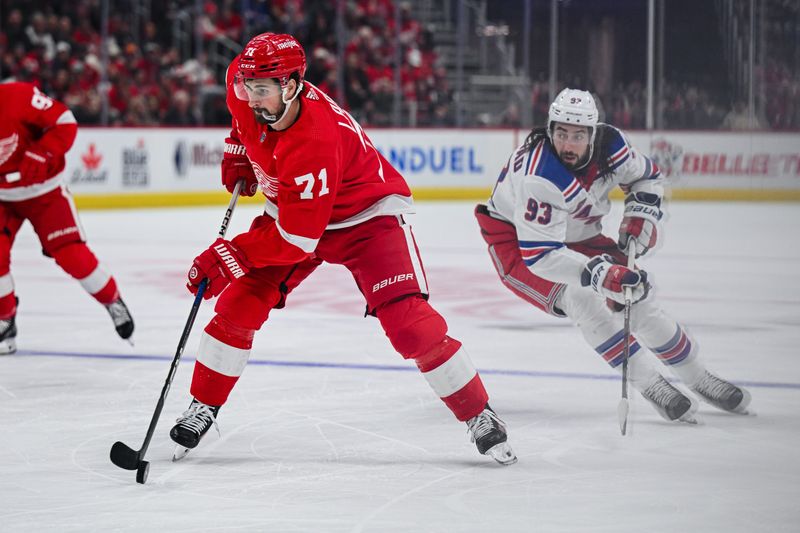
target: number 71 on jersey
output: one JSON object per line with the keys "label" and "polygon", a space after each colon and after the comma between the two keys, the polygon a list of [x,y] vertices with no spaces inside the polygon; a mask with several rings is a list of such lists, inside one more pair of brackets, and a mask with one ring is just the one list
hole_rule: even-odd
{"label": "number 71 on jersey", "polygon": [[301,185],[305,184],[304,190],[300,194],[300,199],[314,199],[314,188],[317,180],[321,181],[321,186],[317,196],[320,197],[325,195],[330,192],[327,185],[327,169],[323,168],[316,177],[311,173],[306,174],[295,178],[295,182],[297,185]]}

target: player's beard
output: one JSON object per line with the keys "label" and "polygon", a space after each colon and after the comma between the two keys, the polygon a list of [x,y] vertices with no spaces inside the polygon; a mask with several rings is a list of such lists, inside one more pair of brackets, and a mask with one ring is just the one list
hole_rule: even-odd
{"label": "player's beard", "polygon": [[[586,163],[586,159],[588,155],[588,152],[582,156],[579,156],[577,153],[569,151],[570,152],[565,151],[558,154],[561,161],[569,170],[575,170],[582,167]],[[573,158],[569,162],[566,158],[571,156]]]}
{"label": "player's beard", "polygon": [[[252,108],[256,121],[261,124],[267,125],[271,125],[275,123],[281,117],[285,110],[286,105],[282,103],[280,109],[275,113],[270,113],[266,108],[256,107]],[[274,121],[267,118],[273,116],[275,117]]]}

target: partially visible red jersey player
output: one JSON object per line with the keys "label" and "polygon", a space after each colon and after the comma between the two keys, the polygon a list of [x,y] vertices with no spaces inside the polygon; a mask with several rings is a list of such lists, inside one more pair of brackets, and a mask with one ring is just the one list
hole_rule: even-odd
{"label": "partially visible red jersey player", "polygon": [[241,194],[254,195],[259,187],[266,197],[265,213],[254,219],[249,230],[229,240],[218,239],[195,259],[190,271],[188,287],[195,294],[203,278],[209,279],[205,297],[219,296],[214,316],[202,334],[191,386],[193,401],[169,434],[176,443],[175,459],[183,457],[209,430],[247,364],[254,335],[267,319],[271,310],[283,308],[291,292],[323,262],[342,265],[350,271],[366,301],[367,314],[377,318],[394,348],[406,359],[413,359],[433,390],[460,421],[466,422],[480,453],[489,455],[502,464],[513,464],[517,459],[507,442],[506,426],[488,405],[488,396],[480,377],[460,342],[447,335],[447,323],[429,304],[427,282],[413,234],[403,215],[413,212],[411,193],[404,179],[376,149],[359,124],[332,99],[304,79],[306,60],[302,45],[291,35],[266,33],[252,38],[229,66],[226,78],[227,104],[233,118],[222,164],[222,182],[231,193],[238,180],[246,180]]}
{"label": "partially visible red jersey player", "polygon": [[89,247],[72,198],[62,181],[66,153],[72,145],[77,133],[77,123],[71,111],[62,103],[47,96],[32,84],[14,82],[0,84],[0,355],[14,353],[16,349],[16,319],[18,300],[10,270],[11,250],[16,236],[25,219],[30,222],[41,243],[43,254],[51,258],[67,273],[77,280],[86,291],[107,310],[120,337],[129,341],[134,329],[134,323],[127,307],[120,296],[116,281],[101,265]]}

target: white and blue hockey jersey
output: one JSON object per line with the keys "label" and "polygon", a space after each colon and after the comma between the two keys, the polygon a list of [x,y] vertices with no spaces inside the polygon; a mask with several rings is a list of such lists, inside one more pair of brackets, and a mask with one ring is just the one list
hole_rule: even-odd
{"label": "white and blue hockey jersey", "polygon": [[[601,123],[598,127],[605,140],[599,149],[607,153],[595,153],[590,164],[578,171],[571,171],[561,162],[548,139],[540,138],[537,142],[524,144],[514,151],[499,177],[487,206],[492,217],[510,222],[515,226],[521,255],[526,265],[538,276],[554,282],[580,285],[580,276],[587,259],[584,255],[569,249],[565,244],[581,242],[599,235],[602,231],[602,219],[610,212],[609,192],[618,185],[624,192],[647,192],[663,196],[663,179],[659,170],[652,160],[634,149],[620,130]],[[607,157],[608,164],[604,171],[598,162]]]}

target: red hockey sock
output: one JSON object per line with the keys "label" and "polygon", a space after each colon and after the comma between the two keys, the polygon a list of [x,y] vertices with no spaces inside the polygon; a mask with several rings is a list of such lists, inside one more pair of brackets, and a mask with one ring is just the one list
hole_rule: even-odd
{"label": "red hockey sock", "polygon": [[5,320],[15,316],[17,307],[15,294],[13,292],[0,298],[0,319]]}
{"label": "red hockey sock", "polygon": [[463,387],[453,394],[441,399],[445,404],[454,414],[459,421],[466,421],[476,416],[482,412],[488,402],[488,394],[482,382],[480,375],[476,373],[474,377]]}
{"label": "red hockey sock", "polygon": [[395,349],[405,358],[413,358],[415,362],[430,386],[460,421],[465,421],[479,414],[485,407],[488,397],[481,379],[459,341],[447,336],[447,325],[443,318],[422,298],[418,295],[391,302],[377,309],[376,314]]}
{"label": "red hockey sock", "polygon": [[78,280],[87,292],[101,304],[108,305],[119,298],[118,288],[114,278],[101,267],[95,256],[85,243],[71,243],[53,252],[53,258],[62,269],[74,278]]}
{"label": "red hockey sock", "polygon": [[460,421],[466,421],[480,413],[488,401],[488,396],[481,379],[471,362],[467,354],[461,347],[461,342],[446,336],[444,340],[429,353],[414,360],[426,379],[445,404]]}
{"label": "red hockey sock", "polygon": [[198,400],[208,405],[219,406],[224,404],[246,366],[255,331],[235,324],[220,315],[216,315],[206,327],[201,340],[191,386],[191,393]]}
{"label": "red hockey sock", "polygon": [[226,402],[229,395],[239,378],[239,376],[228,376],[215,371],[207,367],[198,360],[195,364],[190,391],[193,397],[199,401],[208,405],[215,406],[221,406]]}

